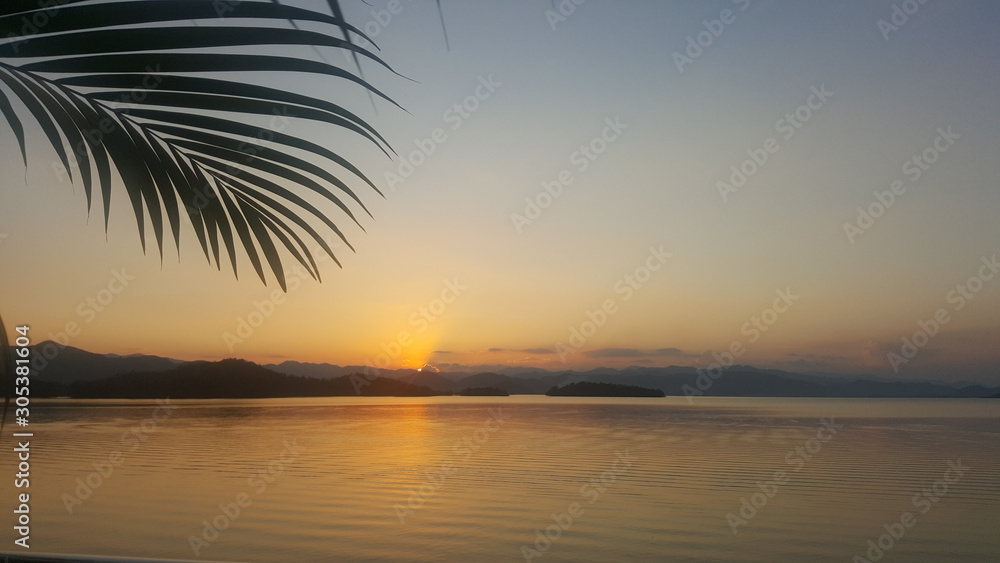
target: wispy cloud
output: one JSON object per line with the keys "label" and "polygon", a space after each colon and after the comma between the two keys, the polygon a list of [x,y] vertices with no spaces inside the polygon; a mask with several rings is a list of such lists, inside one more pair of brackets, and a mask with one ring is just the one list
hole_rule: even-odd
{"label": "wispy cloud", "polygon": [[695,354],[687,353],[677,348],[661,348],[653,350],[648,350],[633,348],[602,348],[584,352],[584,356],[591,358],[637,358],[663,356],[692,358],[699,357]]}
{"label": "wispy cloud", "polygon": [[662,348],[655,350],[656,355],[677,356],[693,356],[692,354],[688,354],[677,348],[671,348]]}
{"label": "wispy cloud", "polygon": [[640,357],[650,355],[648,352],[633,348],[603,348],[601,349],[591,350],[584,353],[587,357],[596,358],[613,358],[636,357]]}
{"label": "wispy cloud", "polygon": [[527,349],[520,350],[525,353],[534,354],[554,354],[556,350],[549,348],[527,348]]}

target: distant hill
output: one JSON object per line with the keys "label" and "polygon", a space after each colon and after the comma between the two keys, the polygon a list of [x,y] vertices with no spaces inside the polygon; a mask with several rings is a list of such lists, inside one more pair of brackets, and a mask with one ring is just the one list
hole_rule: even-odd
{"label": "distant hill", "polygon": [[650,389],[636,386],[608,383],[578,382],[559,387],[553,387],[545,395],[554,396],[597,397],[664,397],[665,393],[658,389]]}
{"label": "distant hill", "polygon": [[185,364],[167,371],[123,374],[99,380],[79,381],[70,384],[50,383],[39,388],[32,387],[33,396],[67,396],[75,398],[112,398],[145,399],[168,397],[177,399],[214,398],[253,398],[331,396],[429,396],[441,394],[433,389],[386,378],[365,379],[357,378],[353,383],[349,375],[327,380],[279,374],[254,363],[236,359],[228,359],[217,362],[201,362]]}
{"label": "distant hill", "polygon": [[460,379],[457,383],[462,387],[493,387],[501,389],[511,394],[533,394],[542,392],[538,385],[530,380],[524,380],[501,374],[488,372],[473,375]]}
{"label": "distant hill", "polygon": [[[979,398],[1000,396],[1000,387],[920,381],[893,380],[882,377],[804,374],[737,365],[724,370],[716,380],[701,376],[694,367],[676,366],[662,367],[598,368],[585,371],[549,371],[538,368],[503,368],[477,373],[419,371],[411,369],[381,370],[376,374],[386,379],[425,388],[439,394],[451,394],[469,388],[495,388],[509,394],[543,394],[553,387],[582,382],[621,384],[661,390],[668,396],[682,396],[696,390],[707,396],[880,398]],[[32,393],[43,392],[48,396],[68,393],[70,383],[94,382],[116,376],[139,375],[151,381],[158,380],[151,375],[187,366],[196,366],[213,362],[186,362],[158,356],[97,354],[47,341],[34,346],[33,354],[42,367],[34,376]],[[329,394],[330,390],[341,393],[351,374],[364,372],[365,366],[344,366],[287,361],[282,363],[257,366],[271,374],[292,378],[283,381],[298,393],[317,395]],[[220,396],[235,396],[230,393],[247,393],[244,382],[227,380],[231,386],[204,381],[203,385]],[[79,393],[91,393],[90,387],[78,386]],[[317,382],[330,382],[330,387],[316,386]],[[116,384],[128,383],[132,380],[116,380]],[[281,393],[276,388],[267,393]],[[352,384],[348,394],[354,394]]]}
{"label": "distant hill", "polygon": [[438,373],[430,371],[421,371],[411,370],[413,373],[405,374],[395,374],[388,376],[413,385],[424,386],[441,391],[450,391],[460,389],[462,386],[455,381],[445,377]]}
{"label": "distant hill", "polygon": [[773,370],[762,370],[748,366],[734,366],[725,371],[716,379],[709,379],[706,386],[705,377],[701,378],[699,388],[699,376],[695,370],[666,373],[657,368],[644,368],[624,370],[614,373],[605,373],[588,376],[586,380],[633,385],[663,390],[668,396],[685,395],[685,391],[695,390],[707,396],[786,397],[875,398],[983,398],[996,393],[998,389],[974,385],[956,387],[941,383],[898,381],[875,381],[859,378],[855,379],[811,376]]}
{"label": "distant hill", "polygon": [[279,364],[265,364],[261,366],[277,372],[292,375],[316,378],[319,379],[331,379],[347,375],[364,372],[365,366],[342,366],[326,363],[317,364],[294,361],[286,361]]}
{"label": "distant hill", "polygon": [[32,355],[35,360],[35,365],[41,364],[42,368],[35,373],[34,378],[51,382],[67,383],[84,380],[94,380],[125,373],[152,372],[166,371],[186,362],[150,355],[135,355],[125,356],[96,354],[69,346],[64,347],[52,341],[44,341],[32,346]]}

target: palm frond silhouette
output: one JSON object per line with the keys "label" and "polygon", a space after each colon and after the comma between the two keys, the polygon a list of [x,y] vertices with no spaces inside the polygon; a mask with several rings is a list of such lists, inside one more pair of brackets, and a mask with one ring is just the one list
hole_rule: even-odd
{"label": "palm frond silhouette", "polygon": [[[393,150],[369,123],[335,102],[286,89],[262,85],[261,76],[323,76],[397,104],[361,76],[360,57],[394,72],[375,52],[356,45],[351,37],[365,37],[363,32],[347,23],[337,0],[329,0],[330,14],[264,1],[215,0],[49,0],[3,0],[0,17],[0,110],[17,140],[25,166],[29,164],[24,121],[33,120],[73,182],[82,185],[90,210],[100,198],[107,229],[113,196],[119,188],[112,175],[116,171],[135,216],[141,245],[146,248],[149,227],[162,260],[165,238],[169,237],[180,252],[181,224],[186,216],[208,261],[220,268],[226,258],[238,278],[238,254],[245,255],[264,284],[268,268],[282,288],[286,289],[282,248],[316,280],[321,278],[310,243],[341,264],[318,228],[321,222],[353,250],[337,223],[303,195],[314,193],[338,208],[345,218],[361,226],[353,208],[370,214],[350,182],[382,194],[362,171],[336,151],[304,137],[250,124],[265,118],[316,122],[352,133],[391,157]],[[351,54],[358,73],[309,56],[296,55],[311,46],[310,56],[331,49]]]}

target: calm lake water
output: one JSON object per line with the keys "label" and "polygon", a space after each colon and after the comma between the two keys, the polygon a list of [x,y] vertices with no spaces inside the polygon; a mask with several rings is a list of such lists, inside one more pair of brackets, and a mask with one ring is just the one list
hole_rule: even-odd
{"label": "calm lake water", "polygon": [[[231,561],[768,561],[850,561],[869,552],[887,562],[1000,561],[1000,400],[707,399],[688,406],[684,399],[584,399],[517,396],[508,398],[349,398],[195,401],[173,401],[170,410],[141,401],[54,401],[33,403],[31,451],[31,552]],[[12,520],[14,457],[6,446],[0,464],[5,475],[0,491],[7,521]],[[5,523],[3,552],[18,553],[10,525]]]}

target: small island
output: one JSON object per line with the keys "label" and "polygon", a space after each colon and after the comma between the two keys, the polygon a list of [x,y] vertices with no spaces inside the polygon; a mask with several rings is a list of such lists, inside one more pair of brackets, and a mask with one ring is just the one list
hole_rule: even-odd
{"label": "small island", "polygon": [[629,385],[605,383],[585,382],[577,382],[560,387],[556,386],[550,389],[545,395],[550,396],[602,397],[665,397],[665,393],[659,389],[652,389]]}

